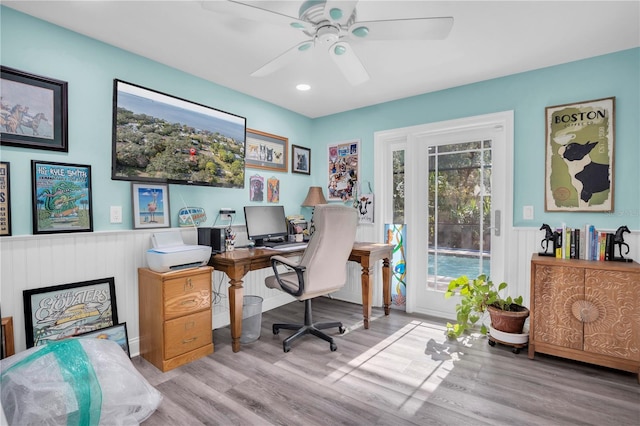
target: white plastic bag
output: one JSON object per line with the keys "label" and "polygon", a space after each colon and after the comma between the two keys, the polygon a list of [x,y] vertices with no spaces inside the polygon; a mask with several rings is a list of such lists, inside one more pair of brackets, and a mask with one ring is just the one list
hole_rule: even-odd
{"label": "white plastic bag", "polygon": [[0,375],[1,405],[4,410],[9,425],[27,425],[31,424],[46,425],[93,425],[98,424],[121,425],[137,424],[145,420],[157,409],[162,397],[135,368],[129,358],[118,344],[112,341],[100,339],[69,339],[54,343],[35,347],[0,361]]}

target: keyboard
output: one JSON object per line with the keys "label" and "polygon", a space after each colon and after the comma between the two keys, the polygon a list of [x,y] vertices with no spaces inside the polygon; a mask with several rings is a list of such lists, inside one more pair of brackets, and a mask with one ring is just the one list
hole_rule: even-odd
{"label": "keyboard", "polygon": [[269,248],[279,251],[292,251],[304,249],[307,247],[308,243],[293,242],[291,243],[288,242],[286,243],[279,244]]}

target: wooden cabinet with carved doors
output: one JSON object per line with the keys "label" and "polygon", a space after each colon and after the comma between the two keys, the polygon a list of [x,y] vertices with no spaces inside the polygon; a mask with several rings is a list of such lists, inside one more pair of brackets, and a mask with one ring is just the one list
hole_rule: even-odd
{"label": "wooden cabinet with carved doors", "polygon": [[536,352],[548,354],[637,373],[640,383],[640,264],[609,261],[594,261],[559,259],[534,254],[531,263],[530,331],[528,355],[532,360]]}
{"label": "wooden cabinet with carved doors", "polygon": [[214,351],[212,339],[211,278],[213,267],[206,267],[163,273],[158,273],[146,268],[138,268],[139,303],[140,355],[164,372],[210,354]]}

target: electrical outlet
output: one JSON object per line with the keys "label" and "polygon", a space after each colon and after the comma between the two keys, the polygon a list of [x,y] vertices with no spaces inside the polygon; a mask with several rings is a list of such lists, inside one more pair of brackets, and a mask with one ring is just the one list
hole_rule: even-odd
{"label": "electrical outlet", "polygon": [[115,224],[123,223],[122,222],[122,206],[110,206],[110,223]]}
{"label": "electrical outlet", "polygon": [[221,208],[219,212],[221,220],[224,220],[231,221],[235,212],[236,211],[230,208]]}

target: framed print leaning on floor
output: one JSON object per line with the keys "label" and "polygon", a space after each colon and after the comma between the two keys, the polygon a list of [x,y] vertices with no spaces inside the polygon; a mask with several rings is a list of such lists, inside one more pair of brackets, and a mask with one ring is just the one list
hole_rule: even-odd
{"label": "framed print leaning on floor", "polygon": [[28,290],[23,290],[26,344],[27,348],[44,344],[83,333],[113,326],[118,323],[114,277],[100,279]]}

